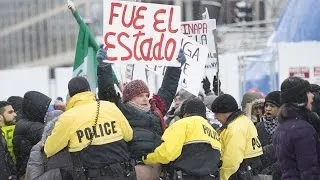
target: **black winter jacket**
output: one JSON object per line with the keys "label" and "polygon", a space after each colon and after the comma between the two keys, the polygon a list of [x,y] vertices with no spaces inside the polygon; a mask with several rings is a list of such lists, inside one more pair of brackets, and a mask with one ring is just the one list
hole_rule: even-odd
{"label": "black winter jacket", "polygon": [[153,152],[154,149],[161,144],[161,136],[163,133],[163,128],[162,130],[160,119],[164,117],[174,98],[177,89],[180,76],[181,70],[180,68],[172,67],[168,67],[165,74],[162,84],[155,98],[157,102],[156,104],[161,106],[156,106],[161,113],[160,117],[153,108],[150,112],[143,112],[136,109],[127,104],[122,103],[120,97],[116,93],[112,76],[112,70],[110,65],[109,65],[105,67],[98,67],[98,95],[100,100],[105,100],[110,101],[116,103],[119,108],[125,116],[133,129],[134,136],[132,140],[129,145],[130,151],[132,157],[138,159],[147,154]]}
{"label": "black winter jacket", "polygon": [[34,91],[30,91],[25,94],[23,104],[22,106],[23,116],[17,123],[14,131],[13,140],[13,148],[16,159],[16,166],[18,173],[18,178],[24,175],[26,170],[27,164],[30,154],[32,147],[37,144],[40,140],[43,132],[44,124],[44,119],[46,115],[51,99],[45,95]]}
{"label": "black winter jacket", "polygon": [[0,179],[6,180],[11,176],[15,176],[16,174],[16,170],[13,161],[9,152],[7,148],[6,141],[2,134],[1,128],[0,130]]}
{"label": "black winter jacket", "polygon": [[262,120],[260,123],[259,121],[256,125],[256,127],[259,139],[262,147],[263,147],[272,143],[272,138],[270,134],[269,134],[265,128],[264,122]]}

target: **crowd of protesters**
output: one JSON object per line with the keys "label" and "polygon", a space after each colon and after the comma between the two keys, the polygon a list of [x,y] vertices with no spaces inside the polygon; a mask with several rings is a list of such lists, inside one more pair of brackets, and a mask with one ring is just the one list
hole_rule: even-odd
{"label": "crowd of protesters", "polygon": [[[161,86],[156,94],[151,94],[146,83],[140,80],[129,81],[120,93],[115,89],[111,65],[103,61],[107,56],[107,52],[101,48],[97,54],[98,67],[97,71],[98,81],[98,95],[92,94],[88,81],[83,77],[73,77],[68,84],[68,95],[64,104],[60,98],[54,102],[48,96],[36,91],[26,92],[23,97],[13,96],[0,103],[0,124],[1,128],[0,147],[0,180],[15,179],[37,180],[46,179],[76,180],[80,179],[105,180],[157,180],[161,179],[174,180],[251,180],[265,177],[276,180],[320,180],[320,87],[298,77],[288,77],[281,85],[280,91],[272,91],[264,97],[261,93],[247,93],[243,96],[240,108],[234,97],[220,90],[221,83],[215,77],[212,83],[206,77],[202,82],[204,92],[196,96],[185,90],[177,91],[181,67],[168,67]],[[181,51],[177,59],[182,65],[187,60]]]}

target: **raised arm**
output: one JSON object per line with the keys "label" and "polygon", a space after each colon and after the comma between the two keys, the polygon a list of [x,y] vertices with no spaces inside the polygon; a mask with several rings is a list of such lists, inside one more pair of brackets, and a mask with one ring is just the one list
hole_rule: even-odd
{"label": "raised arm", "polygon": [[98,96],[100,100],[104,100],[115,103],[117,106],[119,102],[120,104],[120,97],[117,93],[114,86],[113,76],[111,64],[103,62],[103,60],[107,58],[107,53],[105,49],[100,48],[97,53],[98,66],[97,70],[98,82]]}
{"label": "raised arm", "polygon": [[[182,68],[177,67],[167,67],[162,84],[159,90],[158,91],[157,95],[160,96],[165,103],[166,105],[166,110],[167,112],[175,96],[177,90],[181,72],[181,69]],[[185,62],[186,62],[186,58],[182,50],[180,50],[179,55],[177,59],[181,64],[181,67],[182,67]]]}

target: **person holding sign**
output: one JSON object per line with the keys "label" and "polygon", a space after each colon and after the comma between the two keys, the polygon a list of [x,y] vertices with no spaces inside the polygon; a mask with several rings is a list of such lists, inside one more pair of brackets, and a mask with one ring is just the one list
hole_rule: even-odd
{"label": "person holding sign", "polygon": [[[161,144],[161,137],[166,127],[164,120],[164,117],[174,98],[177,90],[181,69],[180,67],[168,67],[165,74],[162,84],[156,96],[154,94],[151,99],[149,99],[150,93],[148,86],[141,80],[134,80],[126,84],[124,87],[122,99],[117,95],[114,87],[114,83],[112,79],[112,68],[110,64],[103,62],[107,57],[107,52],[101,48],[96,55],[99,62],[98,69],[98,93],[99,99],[115,102],[122,112],[125,115],[133,129],[134,136],[129,146],[131,157],[136,160],[136,171],[138,180],[154,180],[159,179],[160,169],[160,165],[154,165],[150,166],[144,165],[142,158],[155,150],[155,148]],[[181,63],[181,67],[185,63],[186,59],[182,51],[181,50],[177,59]]]}
{"label": "person holding sign", "polygon": [[162,137],[162,144],[155,149],[154,152],[150,153],[144,161],[147,164],[161,163],[162,164],[170,164],[168,170],[170,179],[175,180],[219,180],[220,151],[221,147],[220,139],[218,134],[206,119],[206,108],[203,102],[197,98],[193,98],[184,102],[183,104],[184,117],[170,126],[164,133]]}
{"label": "person holding sign", "polygon": [[216,119],[222,123],[222,127],[218,130],[221,138],[222,166],[220,169],[220,174],[221,180],[237,180],[241,179],[250,180],[257,174],[262,164],[261,163],[260,156],[263,154],[261,145],[258,136],[257,131],[252,121],[244,115],[238,107],[236,100],[232,96],[227,94],[223,94],[216,98],[213,103],[211,109],[215,113]]}

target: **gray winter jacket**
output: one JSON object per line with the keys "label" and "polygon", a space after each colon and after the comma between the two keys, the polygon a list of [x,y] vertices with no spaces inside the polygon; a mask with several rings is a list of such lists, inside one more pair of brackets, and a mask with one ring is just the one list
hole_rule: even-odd
{"label": "gray winter jacket", "polygon": [[42,141],[41,141],[33,147],[31,151],[29,160],[27,166],[26,176],[26,180],[62,180],[61,174],[59,168],[53,169],[46,172],[45,171],[45,163],[47,160],[44,153],[43,152],[43,146],[44,146]]}
{"label": "gray winter jacket", "polygon": [[[48,136],[50,135],[55,123],[58,119],[58,116],[63,112],[54,111],[47,114],[45,120],[46,124],[44,128],[44,130],[41,141],[36,144],[31,150],[31,151],[27,166],[26,175],[25,179],[28,180],[62,180],[62,176],[59,168],[53,168],[49,170],[47,169],[50,162],[49,161],[46,157],[43,151],[44,143]],[[53,161],[55,161],[54,158]]]}

